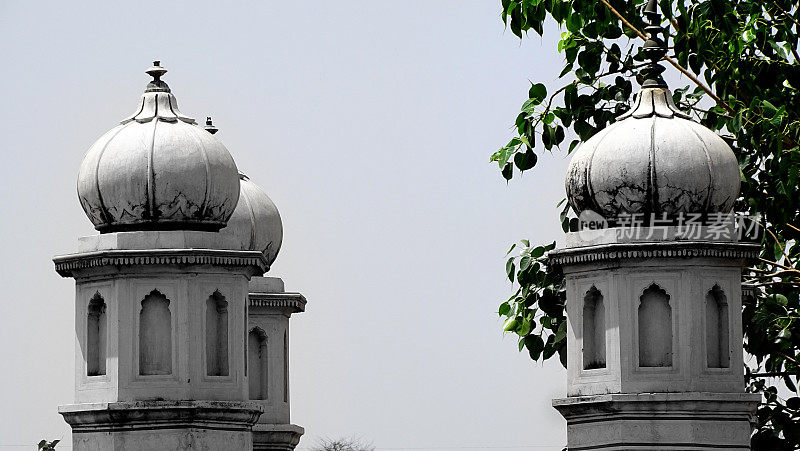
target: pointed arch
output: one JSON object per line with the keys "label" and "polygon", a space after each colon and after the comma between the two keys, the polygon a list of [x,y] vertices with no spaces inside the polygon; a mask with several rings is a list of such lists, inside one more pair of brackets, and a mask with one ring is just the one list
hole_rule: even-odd
{"label": "pointed arch", "polygon": [[729,312],[727,298],[720,286],[715,284],[708,292],[705,299],[706,354],[707,368],[729,368],[730,364],[729,329]]}
{"label": "pointed arch", "polygon": [[640,297],[640,301],[638,309],[638,335],[639,367],[671,367],[673,363],[673,340],[672,309],[670,305],[670,297],[665,290],[653,282],[649,287],[645,289]]}
{"label": "pointed arch", "polygon": [[86,365],[87,376],[100,376],[106,374],[107,330],[106,323],[106,303],[98,290],[90,300],[87,306],[87,327],[86,336],[87,342]]}
{"label": "pointed arch", "polygon": [[288,404],[289,396],[289,355],[288,334],[288,330],[284,330],[283,339],[283,401]]}
{"label": "pointed arch", "polygon": [[268,399],[268,378],[269,374],[268,359],[268,338],[264,330],[259,327],[254,327],[249,331],[248,336],[249,396],[250,400],[264,400]]}
{"label": "pointed arch", "polygon": [[228,311],[228,302],[219,290],[215,290],[206,301],[205,341],[206,349],[206,373],[210,376],[229,376],[228,339],[228,320],[229,316]]}
{"label": "pointed arch", "polygon": [[582,337],[583,347],[583,369],[606,368],[606,351],[605,308],[602,293],[593,285],[586,293],[584,297],[583,308],[583,333]]}
{"label": "pointed arch", "polygon": [[154,288],[141,302],[141,309],[139,315],[139,375],[167,375],[172,374],[172,325],[170,307],[170,301],[158,290]]}

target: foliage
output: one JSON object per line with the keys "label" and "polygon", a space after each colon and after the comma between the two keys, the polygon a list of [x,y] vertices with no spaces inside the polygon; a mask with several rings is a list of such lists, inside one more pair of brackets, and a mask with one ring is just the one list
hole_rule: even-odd
{"label": "foliage", "polygon": [[55,451],[56,444],[57,445],[60,441],[61,440],[56,440],[49,442],[45,440],[41,440],[38,444],[38,448],[36,448],[40,451]]}
{"label": "foliage", "polygon": [[317,443],[310,451],[374,451],[375,447],[371,443],[367,443],[358,438],[352,437],[350,438],[340,438],[336,440],[325,438],[319,439]]}
{"label": "foliage", "polygon": [[[749,390],[764,395],[752,444],[755,450],[800,449],[800,397],[780,398],[777,383],[794,393],[798,382],[800,337],[799,293],[800,227],[800,58],[797,39],[800,34],[800,0],[660,0],[659,4],[672,45],[666,58],[692,80],[692,85],[672,90],[675,102],[704,125],[718,132],[734,149],[740,164],[742,185],[736,211],[760,215],[767,232],[763,237],[761,259],[744,275],[754,294],[745,299],[743,313]],[[540,35],[556,24],[561,31],[558,49],[566,63],[560,75],[561,85],[550,91],[543,83],[532,83],[515,123],[516,136],[491,156],[506,180],[535,167],[538,153],[560,149],[570,152],[630,108],[634,91],[632,81],[645,60],[639,50],[645,26],[641,12],[645,0],[501,0],[503,22],[521,39],[531,30]],[[521,252],[508,258],[505,273],[519,288],[499,309],[505,331],[519,335],[519,350],[526,349],[533,360],[544,360],[558,354],[563,364],[566,353],[563,276],[547,268],[546,252],[555,245],[538,246],[522,240]],[[564,200],[559,206],[561,225],[567,232],[571,213]],[[567,135],[578,137],[566,144]]]}

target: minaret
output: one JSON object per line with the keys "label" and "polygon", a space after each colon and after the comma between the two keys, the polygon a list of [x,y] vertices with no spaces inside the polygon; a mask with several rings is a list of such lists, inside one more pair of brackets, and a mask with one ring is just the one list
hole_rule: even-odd
{"label": "minaret", "polygon": [[[286,292],[281,278],[255,276],[250,279],[247,328],[248,352],[247,369],[250,400],[263,408],[264,412],[253,429],[254,450],[292,451],[305,431],[302,427],[291,424],[290,417],[289,364],[289,322],[291,314],[305,311],[306,298],[300,293]],[[274,262],[281,248],[283,233],[282,223],[278,210],[267,194],[245,175],[240,173],[240,194],[237,206],[222,233],[231,234],[242,244],[242,249],[259,251],[263,254],[269,266]],[[206,128],[213,127],[209,119]]]}
{"label": "minaret", "polygon": [[552,402],[567,421],[568,450],[641,450],[664,449],[685,450],[726,449],[747,450],[759,395],[746,393],[742,357],[741,275],[745,262],[758,256],[759,245],[740,241],[730,214],[739,192],[739,171],[736,157],[726,143],[712,131],[691,120],[675,106],[657,62],[667,53],[655,0],[650,0],[646,8],[650,37],[643,48],[651,63],[643,72],[644,81],[633,108],[613,124],[596,134],[577,150],[569,167],[566,182],[568,199],[584,228],[567,234],[565,246],[550,253],[550,264],[564,272],[566,284],[568,370],[567,397]]}
{"label": "minaret", "polygon": [[306,300],[302,294],[294,292],[286,292],[282,279],[274,277],[253,277],[250,282],[248,321],[248,364],[250,368],[250,399],[262,406],[265,410],[253,428],[254,451],[293,451],[305,431],[302,427],[292,424],[290,420],[289,359],[289,321],[292,314],[304,312]]}
{"label": "minaret", "polygon": [[247,309],[250,277],[263,275],[270,267],[264,252],[244,248],[235,235],[219,232],[228,222],[241,195],[237,166],[224,145],[190,118],[180,113],[172,91],[162,79],[166,71],[157,61],[147,72],[152,78],[134,114],[101,137],[86,153],[78,174],[78,194],[81,206],[100,234],[79,238],[77,253],[54,257],[56,272],[76,280],[75,328],[75,404],[58,408],[72,428],[74,451],[186,449],[252,450],[252,427],[264,409],[249,401],[246,371]]}

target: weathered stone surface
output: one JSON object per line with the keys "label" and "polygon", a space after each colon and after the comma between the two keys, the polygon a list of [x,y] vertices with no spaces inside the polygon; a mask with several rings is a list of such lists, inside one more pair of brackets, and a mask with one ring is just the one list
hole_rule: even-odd
{"label": "weathered stone surface", "polygon": [[79,278],[96,277],[108,277],[115,274],[161,275],[173,273],[228,273],[233,268],[248,276],[261,275],[270,269],[262,252],[238,250],[240,246],[233,237],[214,232],[186,231],[137,231],[101,234],[79,238],[78,252],[54,257],[55,270],[62,276]]}
{"label": "weathered stone surface", "polygon": [[283,282],[280,278],[264,277],[253,277],[250,282],[248,318],[249,358],[249,392],[251,400],[259,404],[265,410],[254,429],[254,450],[293,450],[303,433],[303,429],[290,423],[289,362],[289,321],[292,314],[304,311],[306,300],[300,293],[286,293]]}
{"label": "weathered stone surface", "polygon": [[243,174],[240,174],[240,183],[241,191],[238,203],[225,228],[221,229],[221,234],[234,238],[240,250],[256,250],[263,253],[269,265],[276,259],[282,243],[283,231],[280,215],[275,205],[265,192]]}
{"label": "weathered stone surface", "polygon": [[[179,112],[175,98],[165,83],[156,77],[143,95],[136,113],[98,139],[87,152],[81,165],[78,177],[78,197],[85,212],[98,231],[149,230],[183,229],[190,230],[218,230],[224,226],[237,204],[239,194],[238,171],[231,155],[222,143],[188,117]],[[158,67],[160,76],[167,71]]]}
{"label": "weathered stone surface", "polygon": [[[250,283],[248,318],[248,331],[264,340],[262,357],[266,358],[262,372],[252,364],[255,360],[255,349],[253,343],[250,344],[250,399],[263,407],[264,413],[259,420],[259,424],[290,424],[289,373],[289,321],[292,314],[304,311],[306,300],[301,294],[284,292],[282,279],[265,277],[253,277]],[[259,374],[264,378],[260,381],[255,380]],[[252,340],[257,341],[255,335]]]}
{"label": "weathered stone surface", "polygon": [[304,433],[304,428],[291,424],[267,424],[259,423],[253,426],[253,451],[293,451]]}
{"label": "weathered stone surface", "polygon": [[726,235],[714,240],[681,240],[670,227],[661,235],[643,226],[638,237],[627,237],[628,227],[568,233],[567,246],[549,253],[550,264],[561,269],[566,277],[567,355],[567,398],[555,400],[553,405],[567,418],[569,450],[656,450],[749,449],[750,422],[760,399],[759,395],[745,394],[742,355],[741,270],[746,263],[759,255],[759,244],[737,242]]}
{"label": "weathered stone surface", "polygon": [[[673,392],[696,391],[737,393],[744,391],[741,346],[728,346],[729,363],[726,368],[708,368],[706,356],[706,330],[717,325],[706,324],[705,296],[716,286],[724,292],[729,313],[727,328],[731,343],[741,343],[741,315],[732,314],[741,310],[741,264],[758,254],[758,245],[737,243],[685,242],[652,242],[596,245],[561,249],[550,254],[551,261],[563,268],[567,281],[568,397],[615,393]],[[665,292],[669,305],[671,364],[664,367],[645,367],[639,363],[641,307],[643,293],[654,284]],[[596,336],[584,337],[584,324],[591,319],[585,317],[584,299],[591,290],[597,290],[604,300],[602,345],[606,351],[604,368],[585,367],[583,353],[588,347],[587,340],[597,340]]]}
{"label": "weathered stone surface", "polygon": [[728,145],[717,135],[703,126],[692,121],[673,104],[670,91],[665,88],[645,88],[638,94],[637,103],[631,111],[581,145],[576,151],[571,161],[566,178],[566,189],[569,202],[576,212],[591,210],[609,219],[615,219],[619,214],[640,214],[673,217],[681,213],[701,213],[730,212],[738,195],[740,180],[737,159]]}
{"label": "weathered stone surface", "polygon": [[553,405],[567,420],[568,450],[592,450],[626,451],[631,450],[684,450],[688,451],[725,449],[745,451],[750,449],[749,440],[754,413],[760,399],[759,394],[690,392],[686,393],[611,394],[602,396],[574,397],[553,400]]}
{"label": "weathered stone surface", "polygon": [[60,406],[59,412],[73,429],[73,451],[140,451],[163,450],[222,450],[238,451],[252,449],[252,427],[261,412],[260,406],[247,402],[207,401],[140,401],[134,402],[94,403]]}
{"label": "weathered stone surface", "polygon": [[[264,255],[255,251],[208,249],[219,242],[220,233],[175,231],[139,231],[113,233],[82,240],[82,247],[88,251],[55,258],[57,271],[64,276],[76,278],[76,342],[75,381],[77,402],[111,402],[162,399],[235,400],[248,400],[245,367],[246,312],[248,299],[248,279],[254,274],[264,274]],[[171,364],[169,374],[157,375],[142,374],[140,356],[143,336],[142,319],[144,304],[154,293],[165,298],[169,314],[168,331]],[[226,350],[228,370],[226,375],[208,374],[209,301],[212,297],[223,299],[228,320]],[[90,361],[90,337],[93,309],[98,304],[104,319],[102,338],[103,374],[96,374]],[[170,249],[174,245],[192,245],[200,248]],[[150,334],[159,334],[156,328]]]}

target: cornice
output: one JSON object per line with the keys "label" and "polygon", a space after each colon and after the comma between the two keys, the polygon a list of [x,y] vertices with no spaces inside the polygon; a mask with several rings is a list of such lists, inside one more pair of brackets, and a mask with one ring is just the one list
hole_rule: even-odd
{"label": "cornice", "polygon": [[82,433],[109,432],[171,428],[179,429],[194,427],[200,427],[204,429],[236,431],[250,431],[263,411],[262,407],[256,403],[250,402],[220,401],[148,401],[78,404],[59,406],[59,412],[72,427],[73,432]]}
{"label": "cornice", "polygon": [[744,259],[748,260],[757,258],[760,251],[760,245],[753,243],[719,243],[703,241],[681,241],[679,242],[618,243],[559,249],[551,251],[548,255],[551,264],[557,266],[627,259],[672,258],[708,258],[731,259]]}
{"label": "cornice", "polygon": [[254,274],[262,274],[270,269],[262,252],[212,249],[147,249],[145,250],[105,250],[57,256],[53,259],[56,272],[63,277],[73,277],[85,270],[107,267],[158,266],[173,266],[204,265],[226,267],[251,267]]}
{"label": "cornice", "polygon": [[282,309],[288,310],[291,313],[297,313],[305,311],[305,306],[307,302],[304,296],[299,293],[270,293],[252,292],[248,294],[250,308],[259,308]]}

